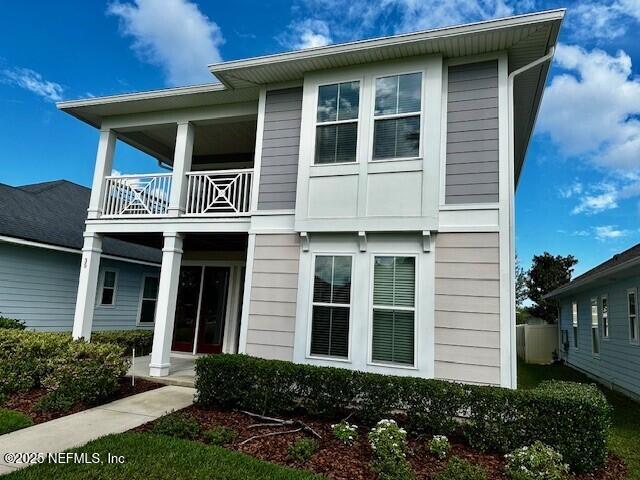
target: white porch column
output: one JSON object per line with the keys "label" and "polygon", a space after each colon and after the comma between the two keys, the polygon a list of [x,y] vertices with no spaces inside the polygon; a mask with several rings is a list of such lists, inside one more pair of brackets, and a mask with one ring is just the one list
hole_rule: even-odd
{"label": "white porch column", "polygon": [[110,129],[100,130],[100,134],[96,159],[90,201],[88,209],[88,218],[93,219],[98,218],[101,212],[105,191],[105,183],[104,178],[111,174],[115,149],[116,134]]}
{"label": "white porch column", "polygon": [[76,304],[72,334],[74,339],[83,338],[86,342],[90,341],[96,296],[101,254],[102,240],[102,236],[94,233],[85,233],[82,254],[80,273],[79,277]]}
{"label": "white porch column", "polygon": [[170,359],[170,352],[173,334],[176,304],[182,253],[183,237],[178,233],[170,232],[164,234],[164,243],[156,309],[153,341],[150,364],[149,376],[165,376],[169,375]]}
{"label": "white porch column", "polygon": [[178,123],[172,177],[172,183],[169,201],[168,211],[170,216],[176,217],[185,212],[187,191],[187,179],[186,175],[191,169],[194,139],[194,125],[188,122]]}

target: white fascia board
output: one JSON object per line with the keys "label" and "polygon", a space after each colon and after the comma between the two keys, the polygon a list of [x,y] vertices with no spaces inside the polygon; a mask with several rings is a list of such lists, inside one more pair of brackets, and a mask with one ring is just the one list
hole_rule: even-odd
{"label": "white fascia board", "polygon": [[[50,244],[22,239],[14,237],[4,236],[0,236],[0,242],[31,247],[77,254],[82,254],[82,250]],[[124,262],[158,267],[162,266],[159,263],[149,262],[148,261],[132,259],[103,253],[100,257],[104,258]]]}
{"label": "white fascia board", "polygon": [[309,48],[282,53],[224,62],[210,64],[209,69],[214,75],[240,68],[247,68],[269,64],[314,58],[337,54],[354,52],[393,45],[399,45],[487,31],[492,30],[549,21],[560,20],[564,17],[566,8],[519,15],[495,20],[489,20],[454,26],[442,27],[423,31],[349,42],[333,45]]}

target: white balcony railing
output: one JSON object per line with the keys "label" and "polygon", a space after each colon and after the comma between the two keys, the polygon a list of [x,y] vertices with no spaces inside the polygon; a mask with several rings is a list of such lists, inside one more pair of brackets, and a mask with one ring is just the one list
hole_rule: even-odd
{"label": "white balcony railing", "polygon": [[167,172],[160,174],[105,176],[106,185],[102,212],[102,217],[120,217],[145,215],[149,216],[164,215],[168,213],[169,197],[171,188],[172,174]]}
{"label": "white balcony railing", "polygon": [[188,172],[188,184],[186,210],[186,215],[203,216],[241,216],[249,213],[251,202],[251,188],[253,169],[240,169],[238,170],[227,170],[192,172]]}

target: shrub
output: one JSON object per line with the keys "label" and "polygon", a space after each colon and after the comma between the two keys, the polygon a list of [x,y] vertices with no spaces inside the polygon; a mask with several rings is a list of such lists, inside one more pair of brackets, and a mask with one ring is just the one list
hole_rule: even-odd
{"label": "shrub", "polygon": [[[196,362],[196,376],[197,402],[204,406],[234,407],[270,414],[285,412],[301,407],[311,414],[332,418],[343,418],[349,414],[366,424],[404,412],[408,430],[416,434],[447,435],[459,431],[474,448],[508,453],[537,439],[557,450],[576,471],[588,471],[602,465],[606,456],[606,441],[610,426],[611,410],[603,394],[594,386],[563,382],[548,382],[533,390],[518,390],[457,384],[439,380],[381,375],[344,369],[296,364],[289,362],[226,354],[199,358]],[[459,416],[467,417],[460,423]]]}
{"label": "shrub", "polygon": [[151,429],[151,433],[162,435],[191,440],[195,439],[200,432],[200,424],[192,417],[186,414],[177,412],[174,412],[159,418],[153,425]]}
{"label": "shrub", "polygon": [[136,356],[141,356],[148,355],[151,351],[153,340],[153,331],[149,330],[114,330],[112,331],[101,331],[92,333],[91,338],[91,343],[110,343],[118,345],[122,347],[126,356],[130,356],[134,347]]}
{"label": "shrub", "polygon": [[24,428],[33,425],[33,421],[27,416],[20,412],[8,409],[0,408],[0,435]]}
{"label": "shrub", "polygon": [[308,438],[300,438],[289,445],[287,450],[289,459],[294,462],[299,463],[303,463],[309,460],[317,450],[318,444],[316,440]]}
{"label": "shrub", "polygon": [[118,387],[118,379],[127,373],[130,361],[123,357],[121,348],[111,344],[90,344],[80,341],[73,341],[70,336],[62,334],[11,330],[0,330],[0,392],[8,393],[40,387],[46,388],[47,393],[38,404],[40,410],[69,410],[74,403],[94,404],[110,397]]}
{"label": "shrub", "polygon": [[5,329],[11,329],[24,330],[25,326],[24,322],[15,319],[4,317],[0,315],[0,328]]}
{"label": "shrub", "polygon": [[456,457],[452,457],[449,461],[446,467],[435,476],[433,480],[486,480],[487,476],[486,473],[482,467],[474,465],[463,459]]}
{"label": "shrub", "polygon": [[443,460],[448,456],[451,446],[447,437],[440,435],[436,435],[429,441],[427,446],[429,451],[439,459]]}
{"label": "shrub", "polygon": [[513,480],[563,480],[567,478],[568,470],[568,465],[563,462],[563,456],[550,447],[546,446],[541,442],[537,441],[529,447],[525,446],[505,456],[507,461],[506,470],[509,477]]}
{"label": "shrub", "polygon": [[331,426],[333,435],[344,444],[351,444],[358,438],[357,425],[351,425],[347,422],[343,420],[339,423]]}
{"label": "shrub", "polygon": [[203,436],[206,442],[210,444],[215,445],[221,446],[232,443],[235,439],[237,435],[233,429],[227,427],[221,426],[216,426],[204,432]]}
{"label": "shrub", "polygon": [[407,442],[406,441],[406,431],[398,426],[394,420],[388,419],[383,419],[378,422],[376,426],[372,429],[368,436],[372,451],[372,469],[377,473],[380,480],[397,480],[410,479],[414,478],[412,471],[406,457]]}

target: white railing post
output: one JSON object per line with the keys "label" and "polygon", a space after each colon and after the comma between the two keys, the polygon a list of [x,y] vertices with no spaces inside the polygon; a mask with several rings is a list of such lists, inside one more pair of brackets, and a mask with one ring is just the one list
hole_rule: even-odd
{"label": "white railing post", "polygon": [[110,129],[100,130],[100,134],[94,172],[91,195],[88,210],[88,219],[95,219],[100,216],[106,189],[105,180],[106,176],[110,175],[112,170],[116,137],[114,132]]}
{"label": "white railing post", "polygon": [[169,216],[178,217],[185,212],[185,206],[187,195],[187,172],[191,170],[194,138],[194,125],[188,122],[178,123],[173,166],[172,185],[169,200]]}
{"label": "white railing post", "polygon": [[102,206],[102,217],[124,217],[134,215],[144,215],[151,216],[164,215],[168,214],[169,199],[171,188],[172,174],[168,173],[161,174],[109,176],[105,178],[105,193]]}

